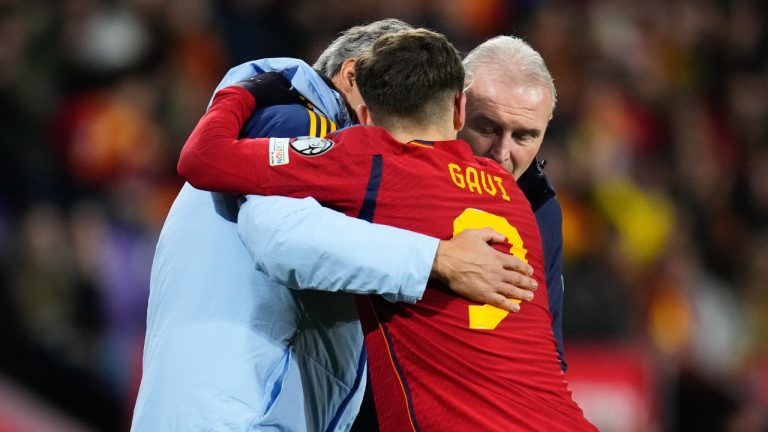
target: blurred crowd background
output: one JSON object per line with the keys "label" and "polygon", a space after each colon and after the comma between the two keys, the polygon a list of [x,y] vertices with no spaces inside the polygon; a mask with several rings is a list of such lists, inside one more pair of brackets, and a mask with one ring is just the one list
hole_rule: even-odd
{"label": "blurred crowd background", "polygon": [[445,33],[463,53],[495,34],[520,35],[542,54],[555,79],[559,101],[541,152],[564,211],[566,351],[574,392],[590,418],[607,431],[768,431],[768,4],[763,0],[670,0],[566,1],[548,0],[184,0],[0,0],[0,406],[3,385],[12,390],[5,401],[30,397],[34,407],[0,414],[0,431],[44,409],[92,430],[126,430],[139,382],[150,268],[158,233],[181,181],[174,171],[178,153],[226,69],[247,60],[273,56],[301,57],[311,62],[342,29],[385,17],[395,17]]}

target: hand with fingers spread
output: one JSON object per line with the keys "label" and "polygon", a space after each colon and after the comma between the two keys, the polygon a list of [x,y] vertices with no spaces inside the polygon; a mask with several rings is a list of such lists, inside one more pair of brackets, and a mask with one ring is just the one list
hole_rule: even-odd
{"label": "hand with fingers spread", "polygon": [[470,300],[494,306],[512,312],[518,312],[520,308],[519,301],[531,301],[538,284],[532,277],[533,269],[518,258],[494,249],[490,244],[505,241],[505,236],[489,228],[481,229],[466,229],[450,240],[440,241],[433,266],[431,276],[444,282],[456,293]]}

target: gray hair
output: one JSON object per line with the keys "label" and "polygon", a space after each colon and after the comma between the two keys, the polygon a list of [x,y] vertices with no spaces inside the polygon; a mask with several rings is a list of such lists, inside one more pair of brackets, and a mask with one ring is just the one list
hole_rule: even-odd
{"label": "gray hair", "polygon": [[384,34],[395,33],[400,31],[413,29],[412,26],[400,20],[391,18],[374,22],[366,25],[356,26],[345,31],[326,48],[316,61],[313,67],[328,78],[332,78],[340,69],[344,61],[350,58],[357,58],[370,48],[377,39]]}
{"label": "gray hair", "polygon": [[[542,56],[527,43],[519,38],[511,36],[497,36],[481,44],[467,54],[463,61],[468,80],[473,79],[475,70],[482,66],[486,66],[498,79],[515,80],[522,80],[522,82],[541,85],[549,89],[552,97],[552,110],[553,112],[557,98],[556,91],[552,77],[546,66]],[[469,88],[472,82],[469,82],[465,88]]]}

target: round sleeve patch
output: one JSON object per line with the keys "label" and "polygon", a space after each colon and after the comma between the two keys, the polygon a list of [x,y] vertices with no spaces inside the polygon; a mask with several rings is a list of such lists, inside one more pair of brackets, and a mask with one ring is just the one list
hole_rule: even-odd
{"label": "round sleeve patch", "polygon": [[333,140],[322,138],[305,136],[295,138],[290,141],[290,147],[296,152],[305,156],[317,156],[326,152],[332,148],[334,144]]}

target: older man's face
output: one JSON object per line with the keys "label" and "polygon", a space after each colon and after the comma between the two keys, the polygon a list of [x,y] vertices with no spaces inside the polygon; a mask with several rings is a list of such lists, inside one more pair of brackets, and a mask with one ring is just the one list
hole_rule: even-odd
{"label": "older man's face", "polygon": [[485,73],[481,66],[474,74],[474,81],[467,94],[467,120],[464,128],[458,136],[469,143],[476,155],[493,158],[512,174],[515,179],[519,178],[532,162],[540,147],[548,124],[552,109],[552,95],[547,87],[536,85],[511,83],[496,79]]}

